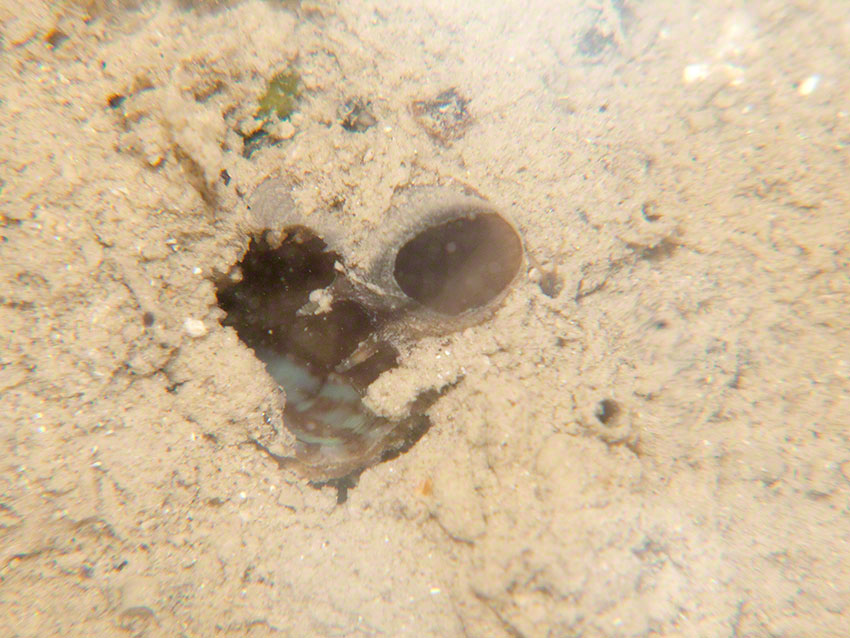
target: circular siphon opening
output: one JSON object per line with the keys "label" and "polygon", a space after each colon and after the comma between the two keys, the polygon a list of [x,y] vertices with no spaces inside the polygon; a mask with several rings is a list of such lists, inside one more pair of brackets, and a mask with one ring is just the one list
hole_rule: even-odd
{"label": "circular siphon opening", "polygon": [[397,253],[394,265],[394,278],[403,292],[418,303],[434,311],[448,315],[457,315],[487,304],[498,296],[513,280],[522,263],[522,243],[515,229],[499,214],[487,211],[461,217],[435,225],[421,232],[405,243]]}
{"label": "circular siphon opening", "polygon": [[602,425],[609,427],[616,426],[618,417],[621,411],[619,404],[615,401],[611,399],[603,399],[596,405],[595,416]]}

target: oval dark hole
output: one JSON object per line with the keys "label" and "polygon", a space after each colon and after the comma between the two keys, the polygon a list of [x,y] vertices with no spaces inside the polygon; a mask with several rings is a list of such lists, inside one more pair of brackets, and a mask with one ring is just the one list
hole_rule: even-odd
{"label": "oval dark hole", "polygon": [[604,426],[612,427],[616,425],[616,421],[620,411],[618,403],[610,399],[602,399],[597,405],[595,412],[596,417]]}
{"label": "oval dark hole", "polygon": [[484,305],[499,295],[514,278],[522,262],[522,244],[517,232],[504,218],[494,212],[482,212],[475,215],[451,220],[426,229],[407,242],[397,253],[394,266],[394,277],[403,292],[417,302],[435,311],[449,315],[456,315]]}

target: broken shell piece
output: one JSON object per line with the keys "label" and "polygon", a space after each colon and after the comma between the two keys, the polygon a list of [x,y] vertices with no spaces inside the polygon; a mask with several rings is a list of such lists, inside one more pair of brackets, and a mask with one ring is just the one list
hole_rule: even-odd
{"label": "broken shell piece", "polygon": [[205,336],[207,333],[207,329],[203,321],[191,317],[184,319],[183,326],[184,331],[192,338],[199,338]]}

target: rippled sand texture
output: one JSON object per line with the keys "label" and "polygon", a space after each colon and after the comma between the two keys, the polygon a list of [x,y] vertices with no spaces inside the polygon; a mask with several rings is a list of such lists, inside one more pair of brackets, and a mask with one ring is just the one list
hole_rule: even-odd
{"label": "rippled sand texture", "polygon": [[[845,636],[850,623],[850,230],[850,66],[850,4],[841,2],[467,1],[150,3],[3,1],[0,5],[0,630],[2,636],[399,636],[432,637]],[[280,393],[257,358],[222,321],[215,290],[250,245],[250,194],[269,176],[285,179],[299,217],[335,215],[357,263],[398,221],[393,196],[412,185],[461,185],[506,213],[523,235],[528,264],[489,320],[447,335],[426,336],[401,353],[400,365],[370,385],[366,401],[377,414],[400,415],[420,392],[452,386],[428,411],[431,428],[407,453],[366,470],[341,505],[334,486],[317,487],[273,458],[291,454],[296,441],[283,423]],[[295,67],[302,83],[296,111],[257,138],[256,107],[270,77]]]}

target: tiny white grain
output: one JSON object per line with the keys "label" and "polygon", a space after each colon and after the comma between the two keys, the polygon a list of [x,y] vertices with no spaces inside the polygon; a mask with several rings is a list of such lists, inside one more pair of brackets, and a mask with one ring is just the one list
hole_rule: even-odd
{"label": "tiny white grain", "polygon": [[683,81],[688,84],[705,79],[709,76],[709,65],[702,63],[694,63],[696,64],[691,64],[685,67],[683,71]]}
{"label": "tiny white grain", "polygon": [[191,337],[196,338],[200,338],[207,334],[207,329],[203,321],[193,318],[187,318],[184,320],[183,327],[184,331]]}
{"label": "tiny white grain", "polygon": [[807,96],[813,93],[817,88],[821,80],[820,74],[814,74],[809,76],[799,85],[798,90],[799,95],[803,96]]}

